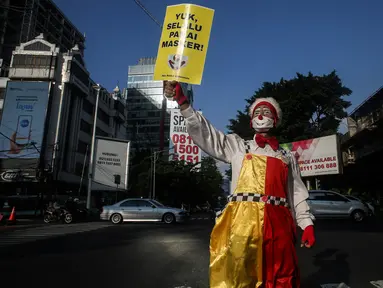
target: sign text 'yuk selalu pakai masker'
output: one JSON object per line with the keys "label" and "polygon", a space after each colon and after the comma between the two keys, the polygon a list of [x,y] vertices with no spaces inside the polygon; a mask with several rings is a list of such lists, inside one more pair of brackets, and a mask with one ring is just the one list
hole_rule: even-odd
{"label": "sign text 'yuk selalu pakai masker'", "polygon": [[153,80],[176,81],[197,85],[201,84],[210,35],[214,14],[214,10],[201,6],[189,4],[179,4],[181,5],[168,6],[166,12],[162,33],[159,45]]}

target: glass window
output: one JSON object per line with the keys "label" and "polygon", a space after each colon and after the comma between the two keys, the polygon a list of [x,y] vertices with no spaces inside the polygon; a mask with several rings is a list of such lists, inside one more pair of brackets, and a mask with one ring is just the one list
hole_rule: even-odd
{"label": "glass window", "polygon": [[90,124],[84,120],[82,119],[81,118],[80,125],[80,130],[86,133],[91,134],[92,130],[92,128],[91,124]]}
{"label": "glass window", "polygon": [[107,137],[109,134],[98,127],[96,129],[96,135],[98,136],[102,136]]}
{"label": "glass window", "polygon": [[325,193],[323,192],[309,192],[309,196],[308,200],[324,201],[325,199]]}
{"label": "glass window", "polygon": [[120,204],[120,207],[138,207],[138,203],[137,202],[139,201],[135,200],[128,200]]}
{"label": "glass window", "polygon": [[152,204],[149,202],[145,200],[135,200],[138,202],[138,206],[141,207],[152,207]]}
{"label": "glass window", "polygon": [[85,99],[83,99],[83,110],[89,114],[89,115],[93,115],[94,111],[94,107],[92,103]]}
{"label": "glass window", "polygon": [[82,154],[85,154],[87,152],[88,148],[88,144],[80,140],[78,141],[77,152],[78,152]]}
{"label": "glass window", "polygon": [[160,207],[165,207],[163,204],[155,200],[149,200],[152,202],[157,206]]}
{"label": "glass window", "polygon": [[327,201],[342,202],[347,202],[350,201],[346,198],[340,195],[333,193],[326,193],[326,199]]}

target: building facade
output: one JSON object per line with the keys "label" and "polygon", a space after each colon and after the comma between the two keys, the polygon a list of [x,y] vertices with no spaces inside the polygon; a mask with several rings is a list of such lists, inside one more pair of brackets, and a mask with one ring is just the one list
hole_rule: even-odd
{"label": "building facade", "polygon": [[[96,96],[96,83],[91,79],[80,50],[76,44],[69,52],[61,53],[58,46],[45,40],[42,34],[34,39],[18,46],[13,53],[9,75],[9,82],[49,82],[49,99],[46,111],[45,127],[38,165],[13,167],[1,165],[1,185],[6,185],[10,194],[19,191],[21,186],[32,191],[23,193],[34,193],[33,189],[42,189],[55,190],[59,193],[66,190],[78,190],[81,194],[85,193],[88,175],[87,167],[89,162],[91,137],[93,128]],[[97,120],[96,136],[126,139],[126,115],[125,102],[120,95],[119,89],[115,89],[114,93],[110,93],[103,88],[100,92]],[[15,177],[20,174],[28,175],[28,181],[22,177]],[[29,63],[35,63],[32,67]],[[39,182],[45,183],[39,186]]]}
{"label": "building facade", "polygon": [[83,53],[85,46],[85,37],[70,21],[55,4],[52,0],[0,0],[0,70],[1,68],[0,76],[7,76],[12,56],[12,51],[19,45],[33,39],[42,33],[44,34],[48,42],[56,44],[60,52],[68,52],[77,44],[81,53]]}
{"label": "building facade", "polygon": [[[125,94],[128,112],[127,117],[127,137],[133,142],[132,149],[133,153],[137,149],[151,149],[158,150],[162,146],[166,149],[169,145],[170,121],[170,109],[178,108],[178,103],[164,99],[163,92],[163,81],[157,81],[153,80],[154,70],[156,58],[141,58],[137,65],[129,66],[128,71],[128,75],[127,88]],[[190,102],[193,102],[193,91],[191,85],[182,85],[187,94]],[[166,112],[164,119],[163,131],[161,131],[161,117],[164,110]]]}
{"label": "building facade", "polygon": [[348,131],[343,137],[341,146],[343,152],[344,172],[345,182],[360,192],[366,192],[372,194],[376,198],[383,194],[381,183],[381,171],[377,168],[383,161],[383,87],[381,87],[353,111],[349,115],[347,119]]}

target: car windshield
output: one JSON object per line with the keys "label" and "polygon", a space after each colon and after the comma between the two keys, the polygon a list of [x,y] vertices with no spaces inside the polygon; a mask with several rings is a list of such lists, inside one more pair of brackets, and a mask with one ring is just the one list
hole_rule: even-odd
{"label": "car windshield", "polygon": [[159,207],[164,207],[166,206],[161,203],[155,200],[150,200],[152,203]]}
{"label": "car windshield", "polygon": [[359,199],[351,196],[347,196],[345,197],[351,200],[355,200],[360,201]]}

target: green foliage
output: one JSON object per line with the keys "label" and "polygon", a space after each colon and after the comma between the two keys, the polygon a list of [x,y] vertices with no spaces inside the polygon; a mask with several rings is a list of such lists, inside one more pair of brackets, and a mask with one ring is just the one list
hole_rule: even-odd
{"label": "green foliage", "polygon": [[337,133],[338,128],[342,119],[347,116],[346,109],[352,104],[342,98],[350,95],[352,91],[343,85],[338,75],[334,71],[326,75],[316,76],[309,72],[307,76],[297,73],[296,77],[290,80],[286,80],[282,79],[278,82],[265,82],[263,85],[253,96],[246,100],[247,103],[245,111],[238,111],[236,119],[229,119],[230,123],[228,126],[229,131],[237,134],[245,139],[251,139],[255,132],[249,127],[250,119],[248,115],[248,110],[250,106],[257,98],[266,97],[274,97],[279,103],[283,112],[283,117],[281,125],[271,133],[276,135],[280,143],[284,143],[325,136]]}
{"label": "green foliage", "polygon": [[[201,161],[201,168],[197,170],[194,164],[178,161],[169,161],[160,157],[156,163],[156,177],[155,181],[156,189],[156,198],[169,205],[179,206],[183,203],[194,205],[203,203],[208,201],[212,204],[216,202],[218,198],[222,193],[221,187],[222,181],[222,176],[217,167],[215,160],[210,157],[203,157]],[[145,157],[141,155],[135,162],[140,164],[134,169],[136,170],[132,175],[137,178],[130,188],[129,195],[148,197],[152,188],[151,182],[152,178],[151,161],[150,157]]]}

